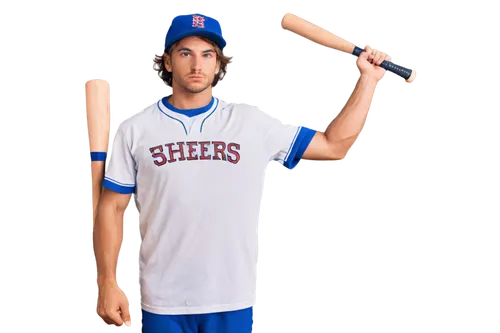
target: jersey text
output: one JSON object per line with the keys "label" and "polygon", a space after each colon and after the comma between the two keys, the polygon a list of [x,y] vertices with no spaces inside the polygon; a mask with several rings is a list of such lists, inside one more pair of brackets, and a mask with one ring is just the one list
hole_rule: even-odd
{"label": "jersey text", "polygon": [[225,161],[236,164],[240,161],[240,144],[234,143],[226,143],[222,141],[190,141],[188,142],[179,142],[160,145],[149,148],[153,158],[153,163],[158,166],[161,166],[167,163],[173,163],[179,161],[206,160],[218,160]]}

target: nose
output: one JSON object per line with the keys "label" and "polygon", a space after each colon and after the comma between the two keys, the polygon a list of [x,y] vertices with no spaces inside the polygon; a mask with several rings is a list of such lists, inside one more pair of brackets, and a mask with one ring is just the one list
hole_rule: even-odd
{"label": "nose", "polygon": [[202,56],[197,55],[192,57],[191,69],[193,73],[200,73],[202,68]]}

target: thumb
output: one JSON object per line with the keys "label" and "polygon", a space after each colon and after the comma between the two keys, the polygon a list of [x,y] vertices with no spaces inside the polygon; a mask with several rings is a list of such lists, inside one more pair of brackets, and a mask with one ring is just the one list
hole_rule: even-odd
{"label": "thumb", "polygon": [[362,51],[359,56],[359,58],[366,60],[367,60],[367,59],[370,54],[371,53],[365,52],[367,51]]}
{"label": "thumb", "polygon": [[363,51],[360,53],[359,58],[361,58],[367,60],[369,55],[371,55],[372,51],[372,49],[367,45],[366,45]]}
{"label": "thumb", "polygon": [[126,305],[122,305],[121,310],[121,315],[122,319],[125,323],[126,326],[131,326],[131,319],[129,310],[128,305],[127,303]]}
{"label": "thumb", "polygon": [[373,53],[372,52],[372,48],[368,45],[366,45],[364,49],[364,51],[368,53],[369,54]]}

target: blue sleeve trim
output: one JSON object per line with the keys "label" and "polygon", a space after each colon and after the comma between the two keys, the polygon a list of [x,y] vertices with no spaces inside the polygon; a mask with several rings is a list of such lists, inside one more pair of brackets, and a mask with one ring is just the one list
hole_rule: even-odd
{"label": "blue sleeve trim", "polygon": [[135,189],[135,184],[126,184],[120,183],[108,177],[105,177],[103,181],[102,186],[119,193],[124,194],[129,194],[134,193]]}
{"label": "blue sleeve trim", "polygon": [[107,156],[107,153],[105,152],[90,152],[91,157],[91,161],[105,161]]}
{"label": "blue sleeve trim", "polygon": [[292,147],[291,148],[287,158],[285,160],[283,165],[289,169],[293,169],[298,163],[302,157],[309,144],[316,133],[316,131],[305,127],[301,127],[298,135]]}

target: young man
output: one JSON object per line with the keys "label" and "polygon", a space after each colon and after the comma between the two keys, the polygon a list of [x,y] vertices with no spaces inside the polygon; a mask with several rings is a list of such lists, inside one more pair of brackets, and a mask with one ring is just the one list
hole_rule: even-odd
{"label": "young man", "polygon": [[122,239],[123,215],[133,192],[140,217],[140,230],[142,241],[140,253],[140,277],[143,332],[186,333],[249,333],[252,329],[252,307],[255,302],[258,215],[265,171],[268,162],[275,160],[292,170],[302,158],[313,160],[336,160],[344,158],[363,127],[376,85],[386,71],[377,65],[391,58],[367,46],[356,62],[361,74],[353,93],[344,108],[324,132],[285,124],[250,105],[229,103],[212,96],[212,89],[223,76],[230,59],[222,54],[225,44],[219,23],[215,19],[199,14],[175,17],[166,37],[164,55],[158,63],[160,77],[173,89],[172,93],[121,123],[114,139],[112,155],[103,184],[104,190],[99,205],[94,234],[94,244],[98,270],[99,297],[97,311],[107,324],[130,325],[128,301],[116,282],[116,265]]}

